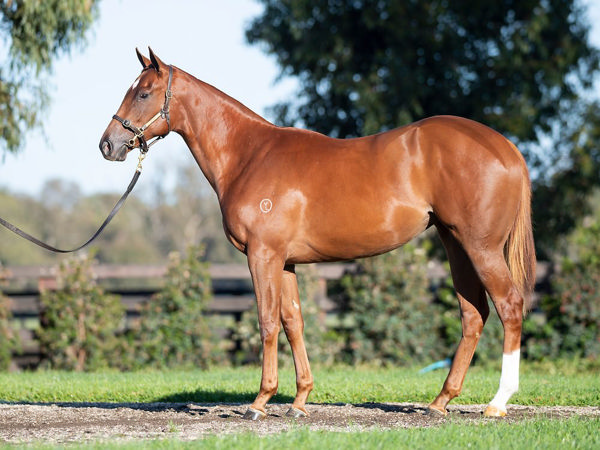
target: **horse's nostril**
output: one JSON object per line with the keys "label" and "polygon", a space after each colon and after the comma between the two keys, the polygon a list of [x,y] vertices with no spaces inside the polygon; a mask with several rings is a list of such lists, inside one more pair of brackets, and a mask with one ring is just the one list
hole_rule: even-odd
{"label": "horse's nostril", "polygon": [[104,155],[108,155],[111,153],[112,147],[110,141],[106,140],[104,141],[103,141],[101,146],[101,150]]}

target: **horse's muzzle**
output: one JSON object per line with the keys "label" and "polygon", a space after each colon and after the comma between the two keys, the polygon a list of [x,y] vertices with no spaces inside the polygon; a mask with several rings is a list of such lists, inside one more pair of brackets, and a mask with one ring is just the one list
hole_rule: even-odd
{"label": "horse's muzzle", "polygon": [[116,149],[112,142],[108,139],[103,139],[100,143],[100,150],[104,158],[111,161],[125,161],[128,151],[127,146],[123,145]]}

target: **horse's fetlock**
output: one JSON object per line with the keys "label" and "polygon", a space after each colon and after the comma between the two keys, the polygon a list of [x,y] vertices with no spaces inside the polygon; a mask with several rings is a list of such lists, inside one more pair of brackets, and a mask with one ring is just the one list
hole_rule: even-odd
{"label": "horse's fetlock", "polygon": [[314,384],[313,379],[311,376],[310,378],[299,380],[297,382],[297,390],[303,392],[310,392],[313,390]]}
{"label": "horse's fetlock", "polygon": [[271,397],[277,393],[278,389],[278,382],[276,381],[274,382],[270,382],[264,383],[261,387],[261,391],[265,394]]}

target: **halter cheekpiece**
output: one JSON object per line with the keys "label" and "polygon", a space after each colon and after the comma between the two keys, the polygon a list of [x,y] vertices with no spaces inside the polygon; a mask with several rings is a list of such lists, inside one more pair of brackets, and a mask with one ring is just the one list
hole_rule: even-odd
{"label": "halter cheekpiece", "polygon": [[[171,130],[169,108],[169,104],[172,97],[172,92],[171,88],[172,84],[173,68],[170,64],[169,67],[169,75],[167,89],[165,93],[165,101],[163,106],[160,111],[153,116],[149,121],[139,128],[132,124],[130,120],[122,118],[115,114],[112,118],[121,123],[124,128],[134,133],[134,136],[125,144],[131,149],[136,147],[135,143],[136,139],[138,140],[140,151],[145,154],[151,146],[159,140],[165,138]],[[155,139],[149,143],[145,140],[144,131],[159,118],[165,119],[167,121],[168,129],[167,133],[155,137]]]}

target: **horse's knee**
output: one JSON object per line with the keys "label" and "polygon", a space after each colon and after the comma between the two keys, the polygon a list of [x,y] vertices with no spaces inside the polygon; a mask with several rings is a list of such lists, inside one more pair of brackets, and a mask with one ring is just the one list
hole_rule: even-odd
{"label": "horse's knee", "polygon": [[278,321],[274,321],[268,320],[270,321],[264,321],[260,324],[260,328],[261,338],[263,345],[268,345],[274,342],[276,343],[277,341],[280,329],[280,325]]}

